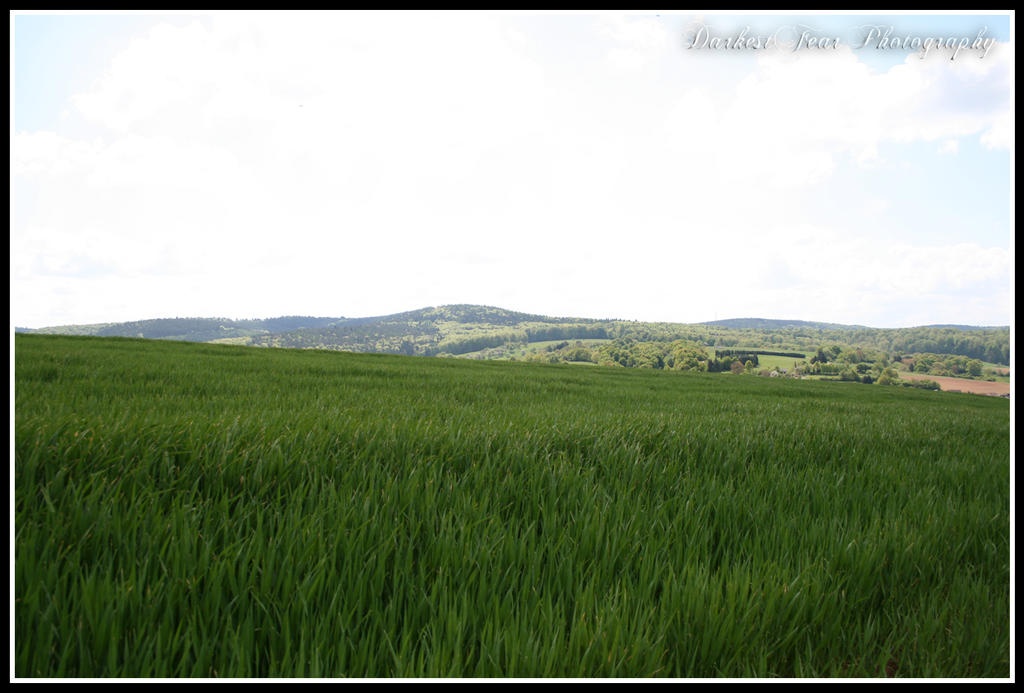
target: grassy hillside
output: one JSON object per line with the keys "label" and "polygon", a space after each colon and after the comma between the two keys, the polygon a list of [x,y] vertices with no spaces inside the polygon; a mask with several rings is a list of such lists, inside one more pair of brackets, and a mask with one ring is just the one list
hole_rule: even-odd
{"label": "grassy hillside", "polygon": [[19,677],[567,676],[664,677],[826,676],[1005,677],[1009,672],[1009,402],[1000,399],[859,385],[668,372],[272,349],[121,339],[16,335],[15,342],[14,672]]}

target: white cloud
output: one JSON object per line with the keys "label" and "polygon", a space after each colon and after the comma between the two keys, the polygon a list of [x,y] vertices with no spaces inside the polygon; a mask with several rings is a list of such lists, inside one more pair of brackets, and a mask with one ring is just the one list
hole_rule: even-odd
{"label": "white cloud", "polygon": [[[742,252],[757,259],[753,262],[740,262],[731,278],[746,294],[756,296],[765,317],[797,318],[887,326],[902,326],[949,321],[976,324],[1008,324],[1012,299],[1013,255],[1008,249],[982,247],[976,244],[923,245],[895,242],[884,244],[859,238],[846,238],[820,228],[811,235],[782,244],[765,243],[760,247],[745,247]],[[737,301],[727,296],[718,311],[733,315],[743,314],[751,300]],[[766,235],[773,239],[791,237],[793,231],[778,227]],[[921,309],[937,301],[944,303],[942,313]],[[937,320],[936,315],[948,316],[948,320]]]}
{"label": "white cloud", "polygon": [[[964,137],[979,136],[987,148],[1012,148],[1012,49],[1002,44],[983,61],[909,60],[885,73],[874,73],[848,48],[825,55],[759,56],[744,80],[731,80],[738,63],[719,73],[708,55],[692,61],[664,25],[649,18],[607,17],[571,25],[595,59],[560,62],[550,56],[573,48],[549,43],[495,14],[286,14],[215,15],[183,26],[160,25],[130,43],[89,90],[70,99],[74,109],[96,129],[87,140],[45,132],[18,133],[12,140],[12,275],[19,323],[128,319],[169,314],[271,315],[275,313],[376,314],[440,302],[487,302],[541,312],[703,320],[718,302],[720,316],[757,312],[748,302],[751,289],[819,313],[803,317],[828,320],[872,314],[859,291],[892,302],[901,291],[924,300],[936,292],[970,290],[986,275],[1008,285],[1006,252],[974,247],[902,248],[892,257],[869,243],[815,242],[836,232],[825,227],[795,238],[792,229],[805,220],[801,197],[846,165],[877,165],[887,142],[928,141],[954,153]],[[891,201],[871,198],[855,202],[881,214]],[[685,303],[707,295],[700,310]]]}
{"label": "white cloud", "polygon": [[876,161],[880,147],[888,142],[943,141],[943,151],[951,151],[959,137],[978,134],[989,147],[1008,147],[1012,133],[1009,98],[1013,51],[1001,44],[985,61],[908,57],[905,63],[880,74],[873,73],[848,45],[827,54],[765,52],[757,57],[757,69],[738,84],[728,103],[716,107],[707,93],[692,89],[678,100],[666,124],[677,134],[672,140],[682,156],[704,157],[713,152],[717,173],[725,179],[744,183],[757,182],[780,188],[798,187],[825,180],[844,157],[864,165]]}
{"label": "white cloud", "polygon": [[980,138],[983,145],[990,149],[994,149],[1013,150],[1015,139],[1015,128],[1011,112],[1007,110],[996,115],[990,128],[985,131]]}
{"label": "white cloud", "polygon": [[601,17],[597,27],[600,36],[610,40],[606,59],[613,72],[633,72],[643,69],[664,56],[670,44],[671,38],[663,24],[651,18],[630,18],[619,15],[606,15]]}

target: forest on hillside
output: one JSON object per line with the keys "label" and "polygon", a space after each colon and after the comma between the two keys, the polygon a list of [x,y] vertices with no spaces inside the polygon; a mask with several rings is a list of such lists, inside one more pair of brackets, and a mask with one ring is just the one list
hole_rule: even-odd
{"label": "forest on hillside", "polygon": [[205,342],[224,341],[255,346],[405,354],[424,356],[482,354],[488,358],[511,358],[517,346],[557,340],[616,340],[623,343],[652,343],[648,350],[668,349],[677,340],[715,349],[755,349],[782,352],[809,352],[830,345],[882,352],[890,363],[918,353],[957,356],[988,363],[1010,365],[1010,328],[939,326],[885,329],[815,323],[745,320],[714,324],[693,324],[555,317],[516,312],[490,306],[456,305],[420,309],[386,316],[351,318],[289,316],[269,319],[233,320],[218,318],[178,318],[47,328],[27,331],[40,333],[135,337]]}

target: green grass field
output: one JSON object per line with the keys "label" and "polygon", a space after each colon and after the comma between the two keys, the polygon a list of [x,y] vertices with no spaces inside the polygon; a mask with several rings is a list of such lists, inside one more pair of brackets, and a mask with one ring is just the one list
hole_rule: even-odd
{"label": "green grass field", "polygon": [[757,370],[767,369],[770,370],[775,368],[792,372],[795,364],[803,360],[802,358],[770,355],[759,355]]}
{"label": "green grass field", "polygon": [[1009,402],[999,398],[833,383],[701,374],[272,349],[120,339],[17,335],[15,345],[15,530],[13,671],[21,677],[1009,677]]}

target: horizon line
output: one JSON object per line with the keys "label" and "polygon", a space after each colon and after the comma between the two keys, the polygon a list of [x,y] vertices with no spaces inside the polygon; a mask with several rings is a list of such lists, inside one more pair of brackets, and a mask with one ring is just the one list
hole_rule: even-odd
{"label": "horizon line", "polygon": [[66,323],[45,325],[40,327],[30,327],[11,324],[12,333],[21,330],[37,330],[98,325],[113,325],[161,320],[226,320],[236,322],[251,320],[258,321],[293,317],[342,320],[360,320],[374,318],[385,318],[412,312],[429,309],[459,307],[492,308],[509,312],[548,318],[553,318],[615,322],[638,322],[685,325],[714,325],[728,327],[719,323],[747,320],[755,320],[784,323],[806,323],[810,325],[830,325],[870,329],[961,328],[990,329],[1011,329],[1013,324],[999,325],[985,325],[966,323],[942,322],[894,327],[878,327],[856,323],[845,323],[829,321],[791,318],[770,318],[750,316],[745,317],[725,318],[692,322],[665,320],[651,320],[616,317],[593,318],[569,315],[552,315],[540,313],[533,313],[486,304],[458,303],[435,304],[396,312],[361,316],[326,316],[296,313],[265,317],[187,316],[141,318],[134,320],[122,320]]}

